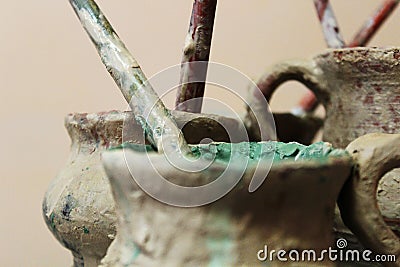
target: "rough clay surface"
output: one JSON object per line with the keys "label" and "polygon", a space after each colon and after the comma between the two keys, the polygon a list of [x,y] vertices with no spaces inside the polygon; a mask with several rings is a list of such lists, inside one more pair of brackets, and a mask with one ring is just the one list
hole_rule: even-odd
{"label": "rough clay surface", "polygon": [[379,183],[377,191],[378,203],[380,210],[385,218],[386,222],[390,225],[392,229],[396,231],[396,233],[400,238],[400,169],[398,168],[392,171],[388,172],[382,179]]}
{"label": "rough clay surface", "polygon": [[[357,138],[366,134],[379,132],[386,133],[400,133],[400,48],[381,49],[377,48],[358,48],[354,49],[338,49],[319,55],[313,59],[318,69],[314,71],[321,84],[326,83],[324,86],[320,86],[316,91],[326,110],[326,116],[324,127],[323,140],[332,143],[334,147],[343,148]],[[400,171],[393,171],[380,181],[377,197],[381,211],[387,223],[400,237],[400,192]]]}
{"label": "rough clay surface", "polygon": [[[337,155],[327,157],[323,160],[282,160],[282,155],[292,155],[292,159],[301,153],[297,146],[284,145],[264,184],[254,193],[249,193],[248,189],[254,168],[249,167],[238,185],[227,195],[221,199],[208,205],[195,208],[182,208],[170,206],[155,200],[142,191],[132,178],[128,168],[135,168],[140,175],[148,175],[148,166],[144,165],[146,155],[128,149],[111,151],[103,154],[103,162],[110,181],[117,208],[118,220],[118,231],[116,239],[111,245],[100,266],[265,266],[266,262],[257,261],[257,252],[267,244],[269,249],[307,249],[311,247],[319,250],[333,245],[333,236],[332,232],[335,201],[343,184],[350,174],[353,162],[350,157],[343,151]],[[171,166],[164,156],[153,153],[149,156],[159,172],[173,178],[175,183],[187,185],[188,181],[192,181],[192,186],[213,178],[195,173],[186,173]],[[219,173],[225,164],[216,163],[210,167],[212,173]],[[307,266],[335,266],[330,262],[307,263]],[[285,266],[300,266],[299,263],[285,263]],[[270,266],[282,266],[278,261],[273,261]],[[169,193],[160,188],[159,192]]]}
{"label": "rough clay surface", "polygon": [[[340,207],[343,220],[346,224],[356,235],[363,244],[378,254],[393,255],[397,256],[397,262],[386,262],[384,266],[400,266],[400,240],[384,221],[379,210],[377,200],[375,197],[379,181],[383,175],[394,168],[400,167],[400,134],[368,134],[353,141],[347,148],[348,152],[352,154],[354,159],[357,163],[357,167],[353,176],[346,184],[342,192],[338,202]],[[394,199],[389,200],[395,202],[397,206],[400,204],[398,191]],[[396,230],[400,229],[398,220],[394,225]]]}
{"label": "rough clay surface", "polygon": [[368,133],[378,132],[391,133],[398,133],[400,128],[400,86],[400,52],[399,48],[380,49],[376,48],[356,48],[354,49],[341,49],[329,51],[314,58],[316,68],[314,72],[317,78],[323,86],[319,86],[316,90],[320,100],[326,109],[326,118],[324,126],[324,140],[333,144],[334,147],[345,147],[353,140]]}

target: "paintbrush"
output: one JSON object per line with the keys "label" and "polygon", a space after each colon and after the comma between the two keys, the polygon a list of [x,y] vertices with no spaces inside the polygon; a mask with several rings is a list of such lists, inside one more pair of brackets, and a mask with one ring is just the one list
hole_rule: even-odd
{"label": "paintbrush", "polygon": [[144,130],[147,139],[155,148],[159,152],[164,152],[167,148],[169,152],[177,152],[185,154],[190,151],[182,134],[170,113],[152,87],[135,59],[118,36],[107,19],[93,0],[69,0],[82,25],[88,34],[96,48],[103,63],[120,89],[124,97],[129,104],[134,114],[136,120],[140,123]]}
{"label": "paintbrush", "polygon": [[[365,46],[379,29],[386,20],[395,9],[400,1],[398,0],[387,0],[379,6],[377,10],[363,25],[349,44],[345,45],[344,41],[340,34],[338,25],[332,8],[328,0],[314,0],[314,4],[322,27],[324,36],[328,47],[333,48],[352,47]],[[296,115],[302,115],[313,112],[319,104],[314,94],[309,90],[302,98],[298,104],[298,106],[292,109],[292,113]]]}
{"label": "paintbrush", "polygon": [[340,33],[338,24],[335,17],[333,10],[328,0],[314,0],[314,4],[318,15],[319,20],[321,24],[326,43],[327,43],[328,47],[333,48],[339,48],[344,47],[345,43]]}
{"label": "paintbrush", "polygon": [[[217,2],[217,0],[194,0],[189,29],[186,39],[183,54],[181,68],[180,85],[177,92],[176,105],[177,110],[199,113],[201,112],[202,104],[205,88],[205,82],[190,82],[190,78],[197,76],[202,80],[206,81],[207,69],[211,46]],[[205,62],[205,64],[201,64],[202,68],[195,67],[191,63],[200,61]]]}
{"label": "paintbrush", "polygon": [[379,29],[386,20],[392,13],[400,2],[399,0],[387,0],[382,3],[371,17],[366,21],[357,33],[353,39],[347,46],[350,47],[365,46],[374,35]]}

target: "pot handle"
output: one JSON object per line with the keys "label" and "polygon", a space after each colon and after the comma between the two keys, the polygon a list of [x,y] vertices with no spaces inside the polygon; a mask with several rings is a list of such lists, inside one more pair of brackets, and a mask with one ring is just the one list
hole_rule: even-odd
{"label": "pot handle", "polygon": [[[272,69],[259,79],[257,83],[252,85],[249,89],[249,98],[247,101],[252,110],[265,110],[265,101],[261,100],[263,97],[269,102],[275,90],[282,84],[287,81],[292,80],[298,81],[311,90],[317,97],[320,103],[324,103],[323,98],[328,97],[327,90],[326,79],[324,79],[322,71],[313,60],[288,60],[273,66]],[[268,133],[270,129],[268,128],[269,122],[267,119],[256,119],[248,107],[247,116],[250,130],[255,133],[255,140],[269,140],[260,133],[264,132]],[[296,111],[291,112],[296,116],[300,117],[305,114],[297,114]],[[306,134],[299,133],[300,137]],[[299,128],[307,128],[307,123],[304,127]],[[281,139],[279,135],[277,139]]]}
{"label": "pot handle", "polygon": [[376,193],[379,181],[385,174],[395,168],[400,167],[400,134],[385,134],[376,133],[363,136],[350,143],[346,149],[352,155],[356,165],[353,175],[345,184],[339,196],[338,203],[343,221],[356,236],[363,245],[377,253],[384,255],[394,255],[398,258],[396,262],[386,262],[384,266],[400,266],[400,240],[390,228],[386,224],[379,210],[377,202]]}
{"label": "pot handle", "polygon": [[293,80],[297,81],[301,83],[311,90],[315,94],[320,98],[322,95],[322,93],[327,91],[326,81],[323,78],[323,73],[322,71],[313,60],[290,60],[278,64],[272,67],[272,69],[257,82],[257,85],[268,102],[272,95],[277,88],[286,81]]}

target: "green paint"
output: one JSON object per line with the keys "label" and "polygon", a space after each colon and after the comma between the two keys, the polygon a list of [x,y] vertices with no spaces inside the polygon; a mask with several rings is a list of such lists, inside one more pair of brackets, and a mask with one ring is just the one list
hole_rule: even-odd
{"label": "green paint", "polygon": [[297,143],[288,143],[288,144],[280,146],[277,146],[276,151],[279,156],[280,159],[282,159],[290,157],[294,155],[295,155],[304,148],[304,146]]}
{"label": "green paint", "polygon": [[235,248],[234,244],[235,240],[235,228],[232,224],[231,215],[228,211],[224,210],[217,210],[216,212],[212,212],[209,217],[210,221],[207,222],[209,226],[210,224],[208,236],[206,243],[207,248],[210,254],[210,258],[209,260],[208,267],[231,266],[234,264]]}
{"label": "green paint", "polygon": [[136,265],[135,262],[141,253],[141,249],[134,243],[130,241],[126,241],[121,251],[120,252],[120,260],[121,266],[129,266]]}
{"label": "green paint", "polygon": [[134,262],[141,253],[141,251],[139,247],[135,245],[134,246],[134,247],[132,255],[131,262]]}
{"label": "green paint", "polygon": [[124,149],[129,149],[133,150],[137,152],[154,152],[154,150],[152,146],[150,145],[145,145],[130,143],[123,143],[121,145],[109,148],[110,151]]}
{"label": "green paint", "polygon": [[[322,142],[318,142],[308,146],[303,145],[295,142],[287,143],[272,141],[267,142],[261,142],[224,143],[218,143],[191,145],[192,156],[197,158],[202,157],[206,159],[214,159],[216,162],[227,163],[231,160],[249,160],[249,163],[256,163],[260,160],[265,160],[273,158],[274,163],[277,163],[287,161],[303,161],[316,160],[324,163],[329,157],[340,157],[346,155],[348,155],[346,151],[341,149],[335,149],[328,143]],[[130,149],[140,152],[151,152],[155,150],[149,145],[142,145],[125,143],[117,147],[111,148],[111,150],[119,149],[123,148]]]}
{"label": "green paint", "polygon": [[211,252],[211,256],[210,261],[208,265],[209,267],[230,266],[228,265],[232,264],[231,259],[231,255],[233,248],[233,242],[231,239],[227,238],[221,238],[219,239],[215,239],[211,240],[211,239],[207,241],[207,246],[208,248]]}
{"label": "green paint", "polygon": [[55,218],[55,214],[52,212],[50,215],[50,224],[53,229],[57,228],[55,226],[55,221],[54,223]]}

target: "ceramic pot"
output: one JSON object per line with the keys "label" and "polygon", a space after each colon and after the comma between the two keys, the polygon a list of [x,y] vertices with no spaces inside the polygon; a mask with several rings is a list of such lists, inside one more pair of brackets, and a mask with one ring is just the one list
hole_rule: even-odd
{"label": "ceramic pot", "polygon": [[[206,149],[208,153],[217,153],[217,159],[205,170],[198,173],[182,171],[171,165],[165,155],[139,152],[129,149],[109,151],[103,154],[103,162],[108,175],[116,203],[118,218],[118,233],[102,262],[102,266],[282,266],[335,266],[330,260],[310,262],[280,262],[276,259],[269,261],[269,252],[282,249],[287,251],[294,250],[301,251],[312,248],[319,253],[324,249],[335,247],[332,229],[335,202],[343,184],[350,174],[353,164],[351,157],[344,150],[333,150],[329,144],[319,142],[309,147],[293,143],[287,144],[279,143],[267,153],[256,156],[261,146],[268,147],[272,142],[254,144],[251,154],[246,154],[239,143],[237,149],[227,153],[221,144],[210,144]],[[174,206],[162,203],[146,193],[155,189],[159,197],[174,195],[167,186],[158,186],[152,182],[157,172],[176,184],[192,187],[208,184],[227,167],[218,157],[231,159],[230,163],[236,166],[250,158],[260,166],[267,166],[271,160],[263,157],[272,153],[274,160],[266,181],[254,192],[249,194],[248,189],[257,167],[250,163],[245,170],[236,169],[236,174],[244,173],[242,178],[232,191],[218,200],[207,205],[188,208]],[[195,194],[189,194],[185,197],[188,203],[199,197]],[[138,177],[149,186],[143,192],[143,184],[137,184]],[[151,170],[152,166],[157,169],[156,173]],[[234,173],[229,176],[233,179]]]}
{"label": "ceramic pot", "polygon": [[[258,82],[259,86],[268,101],[274,92],[283,82],[290,80],[296,80],[302,83],[315,93],[319,102],[323,105],[326,111],[326,116],[324,122],[323,140],[331,143],[336,147],[344,148],[352,141],[365,134],[378,132],[387,133],[400,133],[400,48],[363,48],[332,49],[322,53],[309,60],[300,60],[284,62],[273,67],[271,71]],[[400,237],[400,213],[398,197],[400,189],[400,170],[396,169],[386,175],[380,182],[378,190],[378,203],[387,222]],[[252,105],[257,105],[257,99],[254,97]]]}
{"label": "ceramic pot", "polygon": [[[74,266],[97,266],[105,254],[108,247],[114,238],[116,231],[116,216],[114,210],[114,203],[108,181],[101,164],[101,153],[111,147],[119,145],[124,141],[140,144],[143,140],[143,130],[135,121],[129,112],[112,111],[103,113],[85,114],[69,114],[65,120],[65,126],[71,139],[71,149],[70,156],[65,166],[51,183],[48,189],[43,202],[43,212],[44,218],[50,230],[61,244],[72,252],[74,256]],[[173,112],[179,127],[181,127],[189,142],[198,143],[204,138],[210,138],[214,140],[225,141],[229,140],[228,131],[237,131],[239,123],[235,120],[212,115],[194,114],[179,112]]]}
{"label": "ceramic pot", "polygon": [[[377,255],[394,255],[398,260],[383,262],[385,266],[400,267],[400,239],[388,228],[379,211],[377,200],[374,196],[378,187],[378,183],[382,176],[395,168],[400,168],[400,134],[381,134],[377,133],[363,136],[352,142],[347,148],[348,152],[352,154],[357,166],[354,170],[353,178],[348,180],[345,187],[342,191],[338,202],[343,220],[346,224],[366,247],[372,249]],[[399,207],[400,201],[400,195],[397,191],[396,202],[397,207]]]}
{"label": "ceramic pot", "polygon": [[288,80],[296,80],[302,83],[315,93],[319,101],[326,108],[323,139],[336,147],[345,148],[350,142],[363,135],[374,132],[397,133],[400,128],[400,115],[398,111],[400,107],[400,48],[358,48],[328,50],[309,60],[300,60],[285,62],[277,65],[264,77],[257,83],[268,101],[279,85]]}

